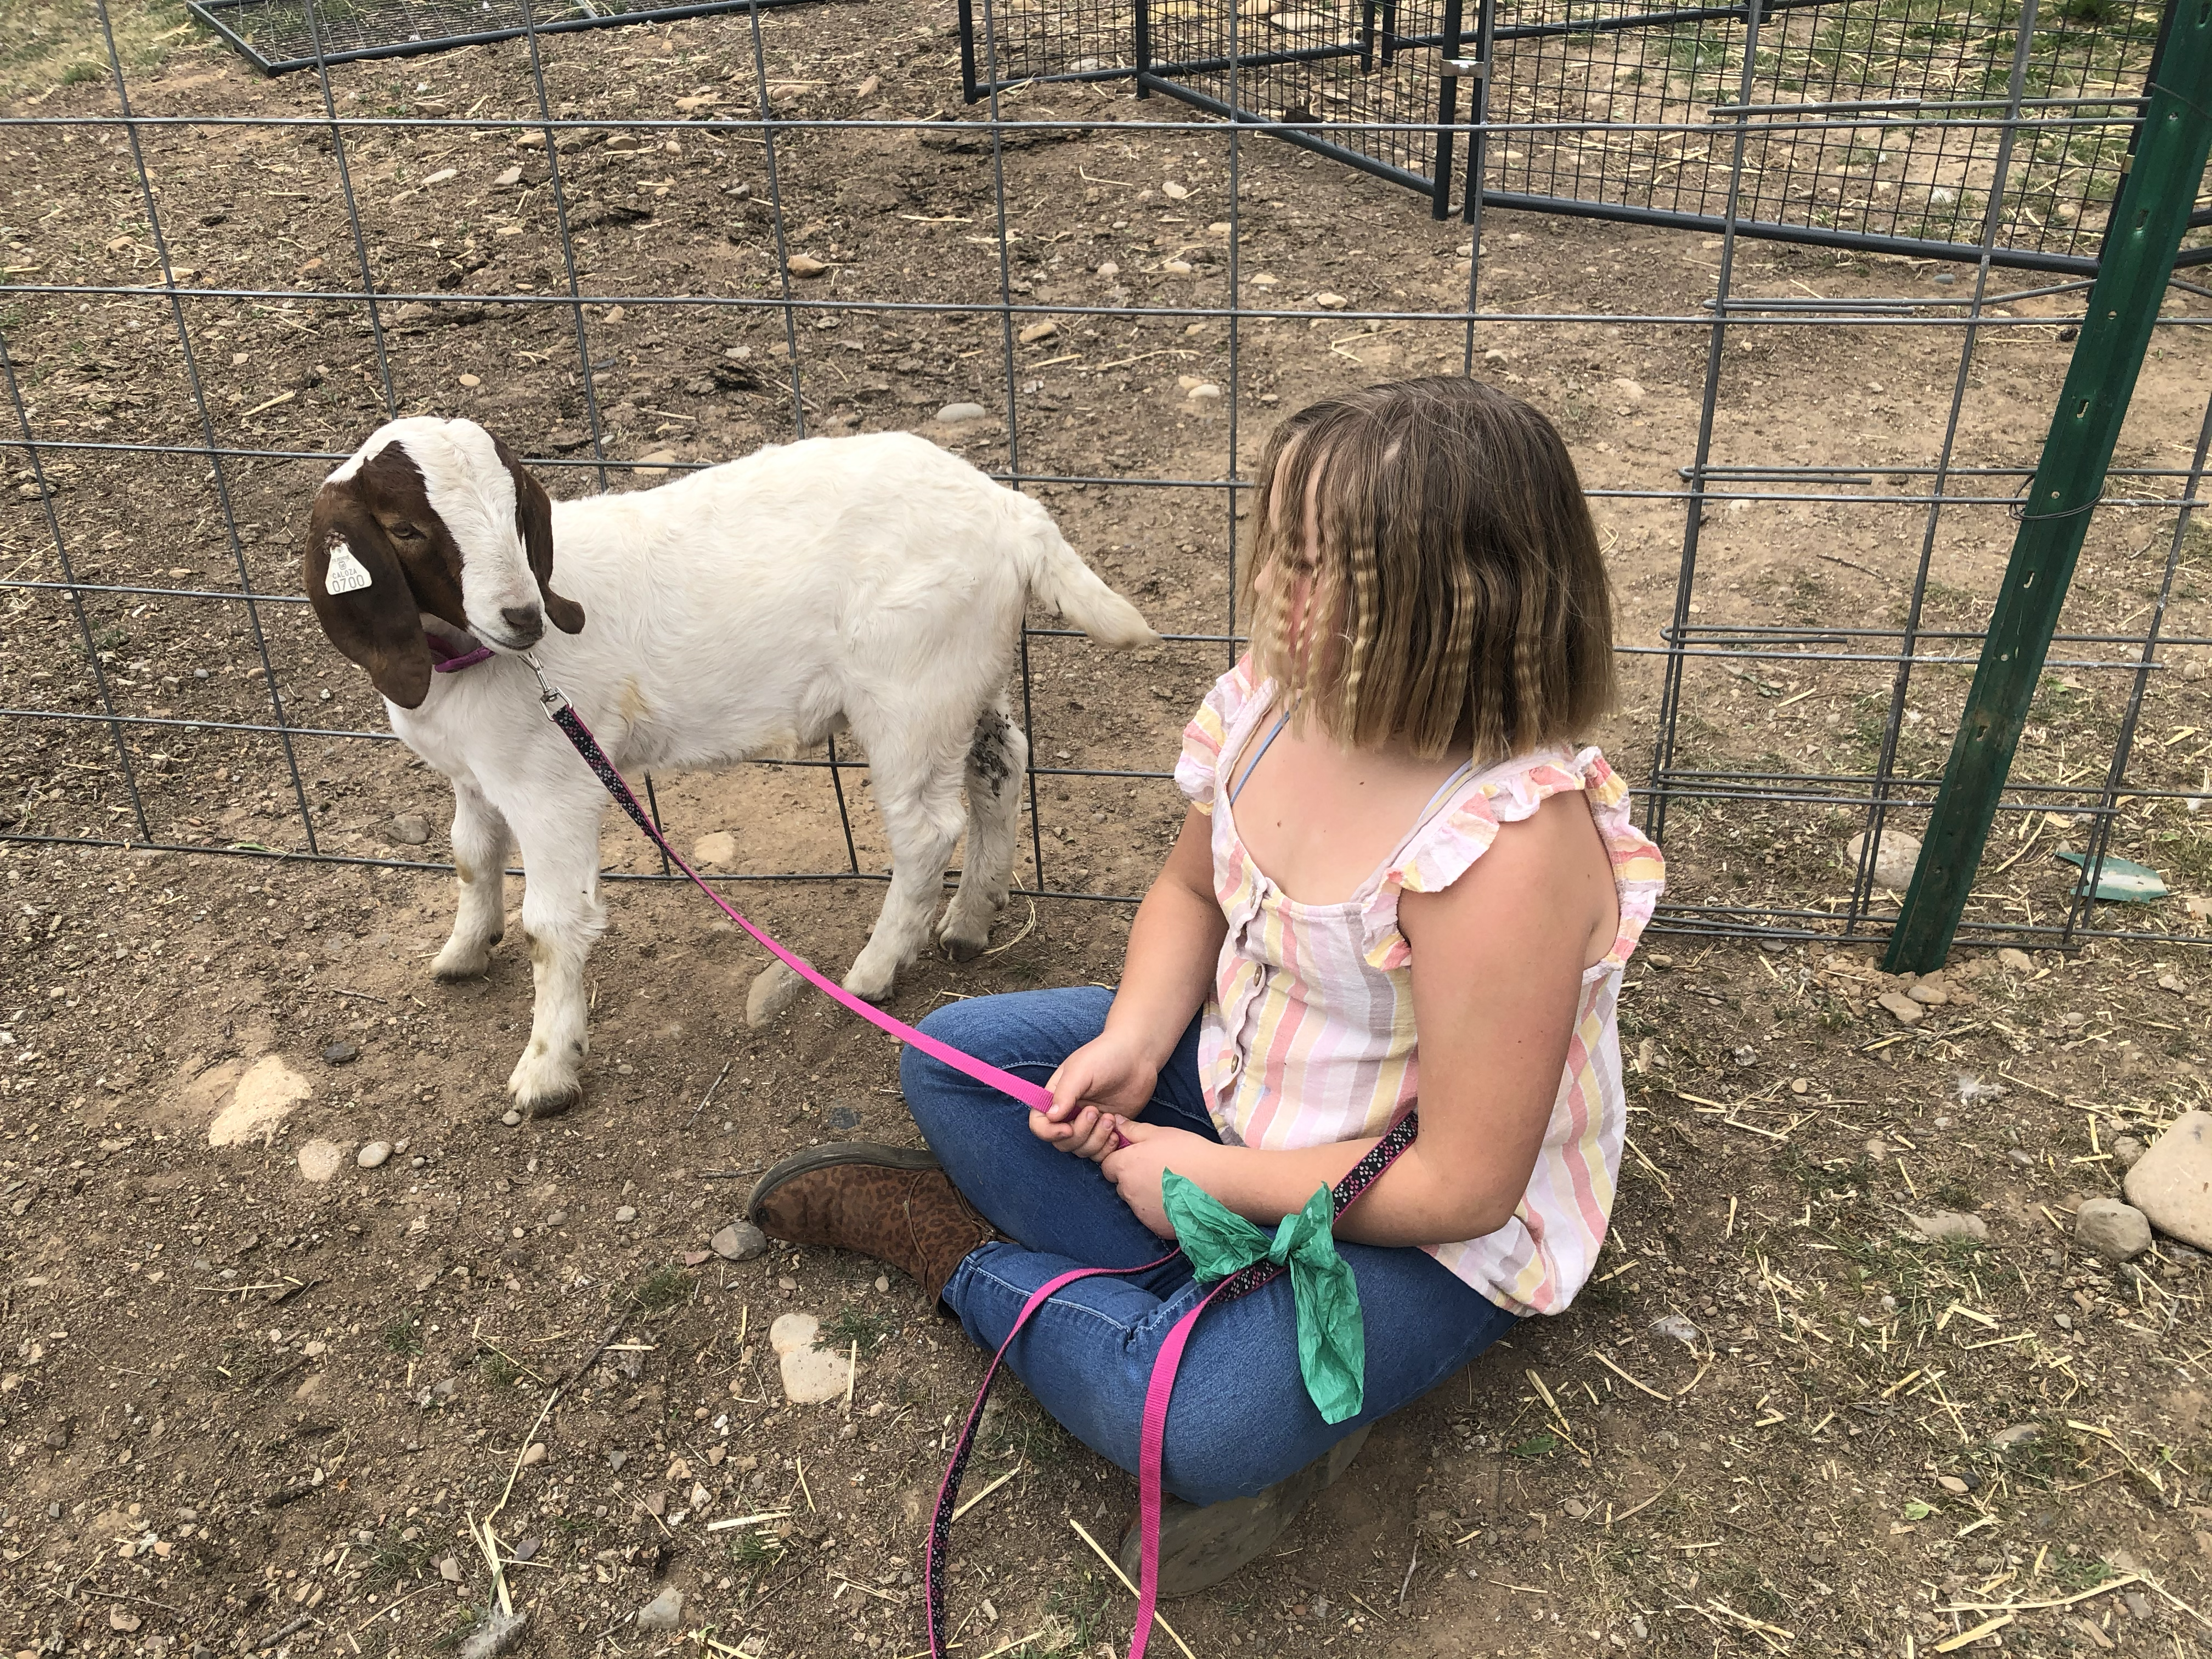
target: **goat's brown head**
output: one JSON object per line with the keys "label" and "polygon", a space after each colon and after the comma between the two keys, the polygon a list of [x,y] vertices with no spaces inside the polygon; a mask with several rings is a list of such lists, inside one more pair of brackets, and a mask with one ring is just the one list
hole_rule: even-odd
{"label": "goat's brown head", "polygon": [[584,611],[550,587],[554,555],[550,500],[507,447],[473,422],[415,416],[383,426],[324,483],[314,501],[305,556],[305,586],[325,633],[345,656],[368,671],[379,693],[401,708],[416,708],[427,696],[433,668],[422,619],[433,617],[501,652],[526,651],[542,637],[546,621],[570,635],[584,627]]}

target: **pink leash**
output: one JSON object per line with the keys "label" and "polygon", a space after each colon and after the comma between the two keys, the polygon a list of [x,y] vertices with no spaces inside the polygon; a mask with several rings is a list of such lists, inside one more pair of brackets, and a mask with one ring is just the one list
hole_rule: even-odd
{"label": "pink leash", "polygon": [[[617,803],[653,845],[727,916],[771,955],[841,1006],[933,1058],[1039,1111],[1053,1104],[1049,1091],[908,1026],[846,991],[773,939],[726,901],[671,845],[569,701],[548,682],[533,656],[521,658],[537,677],[545,711]],[[1270,1282],[1284,1270],[1261,1261],[1220,1280],[1172,1327],[1155,1358],[1142,1415],[1139,1450],[1140,1571],[1130,1659],[1145,1659],[1157,1603],[1164,1438],[1169,1409],[1180,1362],[1199,1316],[1216,1303],[1234,1300]],[[925,1614],[932,1659],[945,1659],[948,1645],[943,1629],[944,1579],[952,1513],[985,1407],[1008,1350],[1037,1310],[1066,1285],[1090,1277],[1133,1275],[1167,1265],[1181,1252],[1174,1249],[1155,1261],[1127,1268],[1080,1268],[1059,1275],[1030,1295],[994,1357],[956,1443],[938,1495],[925,1547]],[[1408,1111],[1333,1189],[1336,1214],[1358,1200],[1416,1139],[1418,1115]],[[439,672],[457,672],[493,654],[482,647],[465,657],[441,656],[433,665]]]}
{"label": "pink leash", "polygon": [[641,831],[726,915],[783,964],[843,1007],[924,1054],[1042,1112],[1053,1103],[1049,1091],[918,1030],[842,988],[754,925],[699,875],[670,844],[569,701],[547,682],[535,659],[526,654],[522,659],[538,677],[545,710],[617,803]]}

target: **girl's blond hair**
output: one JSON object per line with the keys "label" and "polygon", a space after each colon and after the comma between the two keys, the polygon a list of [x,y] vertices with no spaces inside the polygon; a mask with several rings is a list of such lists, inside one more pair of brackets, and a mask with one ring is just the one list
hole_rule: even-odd
{"label": "girl's blond hair", "polygon": [[[1255,548],[1241,582],[1257,669],[1336,742],[1355,747],[1401,741],[1424,757],[1471,754],[1482,763],[1579,737],[1615,702],[1609,583],[1574,465],[1553,423],[1530,405],[1472,380],[1437,377],[1383,384],[1316,404],[1287,418],[1271,436],[1261,467]],[[1295,578],[1310,574],[1310,603],[1294,611]],[[1272,570],[1266,597],[1255,586]]]}

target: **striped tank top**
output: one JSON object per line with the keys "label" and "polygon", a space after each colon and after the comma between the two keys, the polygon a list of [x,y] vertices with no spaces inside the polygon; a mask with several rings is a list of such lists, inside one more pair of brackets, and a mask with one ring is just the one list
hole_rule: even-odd
{"label": "striped tank top", "polygon": [[1239,783],[1272,732],[1273,683],[1253,684],[1248,659],[1218,680],[1186,732],[1176,781],[1197,809],[1210,814],[1215,890],[1229,925],[1201,1026],[1200,1071],[1210,1114],[1224,1142],[1282,1151],[1378,1135],[1416,1102],[1419,1086],[1409,946],[1396,921],[1400,893],[1442,890],[1484,854],[1501,824],[1528,818],[1553,793],[1582,792],[1612,860],[1620,921],[1613,947],[1583,975],[1577,1022],[1542,1146],[1523,1198],[1507,1224],[1480,1238],[1425,1248],[1454,1274],[1516,1315],[1563,1311],[1588,1278],[1605,1235],[1622,1155],[1626,1109],[1615,1018],[1620,975],[1664,888],[1660,851],[1629,823],[1626,787],[1596,749],[1542,750],[1458,775],[1389,861],[1341,903],[1303,904],[1281,893],[1254,864],[1236,829],[1231,778]]}

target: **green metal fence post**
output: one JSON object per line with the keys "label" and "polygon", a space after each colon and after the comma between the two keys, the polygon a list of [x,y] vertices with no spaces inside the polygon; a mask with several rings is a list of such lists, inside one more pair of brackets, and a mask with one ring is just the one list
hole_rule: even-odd
{"label": "green metal fence post", "polygon": [[2099,498],[2177,252],[2212,149],[2212,0],[2179,0],[2156,81],[2151,86],[2134,163],[2112,210],[2098,276],[2033,483],[1918,862],[1885,959],[1889,971],[1930,971],[1942,965],[1963,913],[2095,504]]}

